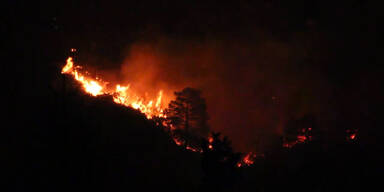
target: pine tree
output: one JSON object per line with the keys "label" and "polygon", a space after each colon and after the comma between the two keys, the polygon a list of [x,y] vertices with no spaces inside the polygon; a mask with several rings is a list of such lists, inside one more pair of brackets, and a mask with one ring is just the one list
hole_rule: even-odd
{"label": "pine tree", "polygon": [[168,109],[165,111],[167,118],[168,123],[172,125],[175,130],[181,131],[189,135],[200,136],[206,137],[209,133],[209,129],[207,123],[208,119],[208,115],[206,111],[206,104],[205,99],[201,97],[201,93],[199,90],[187,87],[180,92],[175,92],[176,100],[170,102]]}

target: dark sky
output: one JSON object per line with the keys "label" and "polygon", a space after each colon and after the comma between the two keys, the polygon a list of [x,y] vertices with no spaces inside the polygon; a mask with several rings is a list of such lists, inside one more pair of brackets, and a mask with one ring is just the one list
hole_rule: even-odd
{"label": "dark sky", "polygon": [[[5,38],[9,60],[15,63],[26,63],[25,67],[21,65],[8,65],[3,68],[4,80],[11,98],[25,97],[36,98],[44,94],[51,79],[56,76],[61,63],[67,55],[69,48],[76,47],[79,51],[79,56],[83,63],[106,73],[115,72],[117,80],[143,81],[154,87],[163,86],[181,89],[186,86],[192,86],[203,90],[203,94],[207,100],[213,130],[222,132],[233,140],[234,147],[244,151],[271,146],[279,137],[286,121],[291,118],[299,118],[307,114],[314,114],[319,122],[319,126],[331,133],[344,130],[350,127],[361,129],[363,134],[371,135],[378,125],[375,114],[378,110],[377,103],[381,97],[379,75],[380,70],[379,66],[384,60],[380,57],[378,19],[382,11],[374,1],[353,0],[336,2],[331,0],[307,1],[303,0],[291,1],[266,0],[262,1],[124,1],[117,3],[113,1],[9,1],[3,3],[5,19],[1,27],[11,34]],[[147,63],[135,60],[141,56],[148,58]],[[145,78],[138,76],[132,78],[131,73],[145,74]],[[150,66],[151,73],[143,73],[143,69]],[[11,74],[21,74],[20,78],[13,79]],[[367,142],[375,142],[374,138],[368,136]],[[135,63],[134,68],[128,63]]]}

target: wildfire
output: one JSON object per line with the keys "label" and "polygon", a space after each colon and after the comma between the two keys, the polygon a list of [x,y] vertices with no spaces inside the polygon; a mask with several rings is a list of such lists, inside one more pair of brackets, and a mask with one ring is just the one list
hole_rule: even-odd
{"label": "wildfire", "polygon": [[66,65],[62,69],[61,73],[66,74],[72,75],[82,86],[85,92],[95,96],[106,94],[112,96],[115,103],[121,104],[125,106],[129,106],[135,109],[139,110],[146,115],[148,119],[150,119],[155,116],[160,117],[165,117],[164,112],[163,106],[166,106],[163,100],[163,92],[164,91],[160,90],[156,98],[148,100],[143,97],[141,97],[136,93],[130,89],[130,85],[123,86],[118,84],[113,88],[107,87],[108,82],[103,81],[97,78],[95,79],[88,76],[86,72],[82,72],[80,66],[75,66],[72,57],[69,57],[66,62]]}
{"label": "wildfire", "polygon": [[[66,61],[66,65],[62,69],[61,73],[70,75],[77,81],[82,85],[84,91],[89,94],[93,96],[103,95],[107,94],[112,96],[114,102],[128,107],[131,107],[140,111],[145,114],[148,119],[150,119],[153,117],[161,117],[166,118],[166,115],[164,113],[164,107],[168,104],[164,102],[162,89],[159,91],[157,97],[153,99],[145,99],[145,97],[140,97],[134,90],[130,88],[130,85],[123,85],[117,84],[114,86],[107,86],[109,83],[98,78],[93,78],[88,75],[88,72],[82,70],[82,66],[75,66],[74,62],[72,57],[68,57]],[[244,156],[237,164],[238,167],[253,165],[256,154],[251,152]],[[187,145],[185,141],[176,137],[172,137],[176,145],[185,147],[185,149],[195,152],[203,153],[203,149],[194,147]],[[209,143],[208,147],[210,150],[214,150],[213,144],[214,140],[211,136],[207,138]],[[174,130],[174,127],[163,122],[163,126],[169,127],[170,130]],[[71,52],[76,52],[76,49],[71,49]]]}

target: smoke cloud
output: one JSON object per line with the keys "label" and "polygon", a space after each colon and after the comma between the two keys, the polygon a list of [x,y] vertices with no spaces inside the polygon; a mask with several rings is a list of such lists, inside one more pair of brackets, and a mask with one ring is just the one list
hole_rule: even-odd
{"label": "smoke cloud", "polygon": [[296,43],[289,43],[268,38],[261,37],[250,44],[248,40],[218,39],[211,39],[202,41],[182,40],[176,40],[161,38],[155,41],[137,42],[128,47],[124,53],[126,57],[123,62],[116,81],[130,83],[133,88],[145,94],[156,94],[159,89],[163,89],[167,100],[173,99],[173,91],[179,91],[186,87],[192,87],[200,89],[206,99],[210,118],[209,123],[212,131],[220,132],[230,138],[235,149],[242,151],[253,151],[263,150],[276,143],[281,135],[284,124],[290,118],[299,118],[306,114],[321,114],[327,106],[326,101],[329,92],[327,82],[316,69],[316,65],[308,65],[308,59],[311,55],[307,48]]}

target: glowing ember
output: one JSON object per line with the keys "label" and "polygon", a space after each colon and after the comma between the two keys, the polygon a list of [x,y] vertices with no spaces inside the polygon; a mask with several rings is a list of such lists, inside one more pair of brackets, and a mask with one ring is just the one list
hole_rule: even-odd
{"label": "glowing ember", "polygon": [[253,154],[251,153],[249,153],[244,157],[243,162],[248,165],[253,164],[253,160],[251,158]]}
{"label": "glowing ember", "polygon": [[358,131],[357,129],[351,129],[351,130],[349,129],[345,132],[347,132],[347,140],[352,141],[357,139],[357,135]]}
{"label": "glowing ember", "polygon": [[202,150],[201,149],[197,149],[189,146],[186,146],[186,149],[191,151],[196,152],[202,153]]}
{"label": "glowing ember", "polygon": [[297,137],[297,141],[300,143],[305,142],[307,139],[308,138],[304,135],[298,135]]}
{"label": "glowing ember", "polygon": [[240,162],[237,163],[237,166],[240,167],[245,166],[249,166],[255,163],[254,162],[254,161],[256,157],[256,154],[252,152],[247,153],[243,158],[242,158]]}
{"label": "glowing ember", "polygon": [[[61,73],[65,74],[69,74],[73,76],[83,87],[84,91],[94,96],[103,95],[103,94],[112,95],[114,102],[127,106],[129,106],[135,109],[139,110],[146,115],[148,119],[150,119],[155,116],[160,117],[165,117],[164,112],[163,106],[167,106],[163,101],[163,92],[164,91],[160,90],[157,97],[151,100],[145,99],[130,89],[130,85],[123,86],[118,84],[114,89],[108,88],[106,85],[109,83],[103,81],[98,78],[92,78],[86,75],[88,73],[80,71],[81,67],[79,66],[74,66],[73,57],[68,57],[66,65],[62,69]],[[73,49],[72,52],[77,50]]]}
{"label": "glowing ember", "polygon": [[284,141],[283,146],[283,147],[290,148],[291,148],[297,144],[301,143],[305,143],[311,141],[313,137],[312,137],[311,133],[312,129],[310,126],[309,128],[305,128],[301,129],[296,137],[296,140],[290,141]]}
{"label": "glowing ember", "polygon": [[208,139],[209,143],[212,143],[213,141],[213,137],[210,136]]}
{"label": "glowing ember", "polygon": [[180,146],[184,145],[185,142],[180,139],[179,139],[176,137],[173,138],[173,139],[176,145]]}

